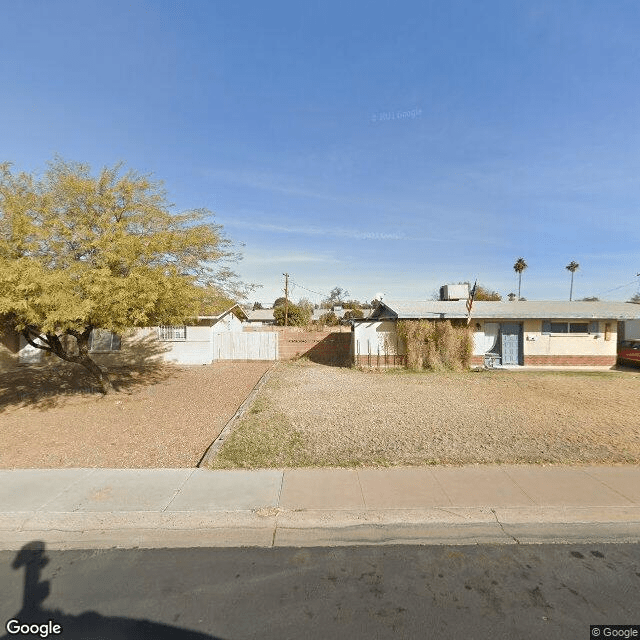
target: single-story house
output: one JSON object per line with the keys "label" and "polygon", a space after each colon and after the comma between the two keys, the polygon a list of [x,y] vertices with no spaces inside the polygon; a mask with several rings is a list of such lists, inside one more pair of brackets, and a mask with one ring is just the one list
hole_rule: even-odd
{"label": "single-story house", "polygon": [[[612,366],[616,363],[618,323],[640,319],[640,305],[621,302],[605,302],[517,301],[501,302],[478,301],[473,303],[470,324],[473,331],[473,346],[472,365],[479,365],[489,361],[493,364],[518,366],[563,365],[593,365]],[[452,320],[466,322],[468,315],[465,300],[417,301],[385,300],[377,304],[368,318],[353,320],[353,357],[356,364],[371,364],[374,357],[379,362],[392,363],[401,359],[405,352],[396,330],[397,320]]]}
{"label": "single-story house", "polygon": [[249,327],[264,326],[275,325],[275,319],[273,313],[273,309],[255,309],[257,310],[252,310],[247,313],[247,322]]}
{"label": "single-story house", "polygon": [[[262,326],[275,325],[275,321],[273,313],[273,309],[261,309],[257,310],[248,311],[248,317],[247,322],[249,327],[257,327]],[[323,308],[319,309],[313,309],[310,320],[313,322],[319,322],[322,316],[328,313],[332,312],[336,315],[338,319],[342,319],[347,310],[340,305],[335,305],[330,309]]]}
{"label": "single-story house", "polygon": [[[184,325],[135,328],[121,336],[102,330],[95,330],[90,337],[90,354],[98,364],[115,366],[129,364],[140,364],[161,361],[183,364],[208,364],[216,360],[231,359],[247,360],[252,359],[269,360],[278,359],[278,342],[276,333],[243,333],[247,314],[237,304],[216,315],[203,315]],[[6,330],[0,343],[0,368],[6,369],[17,364],[60,363],[58,358],[32,346],[21,335]]]}
{"label": "single-story house", "polygon": [[314,309],[313,311],[311,320],[315,322],[319,322],[322,317],[327,314],[333,312],[339,320],[342,319],[347,310],[340,305],[335,305],[330,309]]}

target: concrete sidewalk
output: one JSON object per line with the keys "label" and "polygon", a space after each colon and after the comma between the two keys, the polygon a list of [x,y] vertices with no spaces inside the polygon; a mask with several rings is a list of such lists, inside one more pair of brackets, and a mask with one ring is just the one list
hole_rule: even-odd
{"label": "concrete sidewalk", "polygon": [[0,470],[0,549],[17,549],[30,540],[43,540],[49,548],[243,546],[328,546],[350,544],[440,544],[576,542],[640,542],[640,467],[547,467],[497,466],[366,469],[304,469],[244,471],[208,471],[201,469],[90,469]]}

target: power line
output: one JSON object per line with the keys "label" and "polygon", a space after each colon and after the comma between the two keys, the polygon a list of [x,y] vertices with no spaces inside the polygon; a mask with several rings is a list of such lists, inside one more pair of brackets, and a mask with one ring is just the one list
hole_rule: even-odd
{"label": "power line", "polygon": [[621,289],[632,285],[636,284],[636,280],[630,282],[599,293],[598,295],[603,295],[607,293]]}
{"label": "power line", "polygon": [[301,285],[293,281],[291,281],[292,284],[300,288],[315,294],[328,297],[328,294],[321,292],[315,291]]}

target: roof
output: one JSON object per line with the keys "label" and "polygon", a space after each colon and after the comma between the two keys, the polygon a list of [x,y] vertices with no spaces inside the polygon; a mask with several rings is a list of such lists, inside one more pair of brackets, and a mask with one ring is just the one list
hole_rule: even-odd
{"label": "roof", "polygon": [[274,321],[273,309],[256,309],[258,310],[253,310],[248,313],[248,321]]}
{"label": "roof", "polygon": [[324,315],[329,313],[333,313],[338,318],[342,318],[348,309],[341,308],[337,308],[331,309],[314,309],[312,315],[312,320],[317,321]]}
{"label": "roof", "polygon": [[[475,301],[472,310],[472,318],[484,319],[598,319],[623,320],[640,319],[640,305],[626,302],[546,301],[515,301],[511,302]],[[452,301],[427,301],[383,300],[367,319],[438,319],[455,319],[467,317],[466,300]]]}
{"label": "roof", "polygon": [[235,304],[224,311],[216,315],[202,315],[198,316],[198,320],[213,320],[218,321],[228,314],[232,313],[241,320],[246,320],[248,316],[239,304]]}

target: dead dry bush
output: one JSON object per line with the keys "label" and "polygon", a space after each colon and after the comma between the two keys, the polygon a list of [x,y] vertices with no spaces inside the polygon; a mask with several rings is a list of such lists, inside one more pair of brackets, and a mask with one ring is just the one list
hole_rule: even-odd
{"label": "dead dry bush", "polygon": [[418,321],[402,320],[397,323],[399,336],[405,344],[406,354],[406,367],[415,370],[425,369],[434,371],[443,370],[463,370],[469,368],[471,360],[472,348],[472,336],[471,329],[465,324],[452,322],[448,320],[422,320]]}

